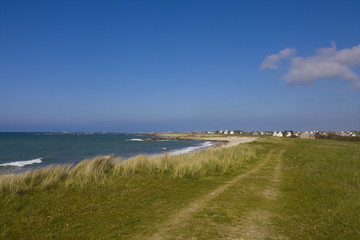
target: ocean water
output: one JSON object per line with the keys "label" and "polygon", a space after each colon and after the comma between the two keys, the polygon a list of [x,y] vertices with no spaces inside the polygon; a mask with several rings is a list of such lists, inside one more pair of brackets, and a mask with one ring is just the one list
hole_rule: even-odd
{"label": "ocean water", "polygon": [[203,149],[209,147],[214,144],[209,142],[172,140],[152,141],[143,141],[143,139],[152,137],[147,135],[121,134],[66,134],[44,133],[0,133],[0,174],[8,171],[17,172],[29,170],[54,164],[75,164],[84,159],[91,158],[98,156],[107,156],[112,154],[123,157],[124,159],[141,154],[164,154],[166,153],[174,155],[187,153]]}

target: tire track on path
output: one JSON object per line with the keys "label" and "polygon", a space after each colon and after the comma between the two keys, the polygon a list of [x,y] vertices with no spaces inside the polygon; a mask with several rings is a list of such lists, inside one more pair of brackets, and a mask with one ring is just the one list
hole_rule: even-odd
{"label": "tire track on path", "polygon": [[266,159],[256,166],[251,170],[249,172],[243,173],[235,177],[231,180],[217,188],[209,193],[194,201],[187,206],[171,216],[170,216],[168,221],[161,224],[157,225],[156,233],[149,237],[143,236],[136,236],[132,239],[164,239],[175,238],[171,233],[171,231],[180,226],[180,227],[192,217],[194,213],[195,213],[206,207],[208,203],[212,200],[217,197],[232,186],[237,183],[241,180],[250,176],[258,171],[267,164],[270,160],[273,154],[274,150],[271,150],[267,156]]}
{"label": "tire track on path", "polygon": [[[273,217],[274,213],[271,206],[273,202],[278,198],[280,193],[279,188],[279,184],[281,180],[282,176],[282,156],[285,150],[281,150],[273,160],[272,162],[276,165],[272,167],[272,173],[270,176],[266,176],[270,182],[266,186],[264,191],[260,192],[259,198],[265,199],[265,204],[260,206],[247,214],[246,217],[239,222],[238,226],[232,229],[227,229],[227,239],[249,239],[253,240],[266,239],[286,239],[286,238],[275,233],[272,227],[271,217]],[[253,191],[258,191],[258,189],[254,189]]]}

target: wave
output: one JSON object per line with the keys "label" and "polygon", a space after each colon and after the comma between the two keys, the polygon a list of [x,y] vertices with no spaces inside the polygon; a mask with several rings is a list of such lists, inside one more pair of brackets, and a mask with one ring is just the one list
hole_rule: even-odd
{"label": "wave", "polygon": [[143,139],[133,138],[129,140],[125,140],[128,141],[139,141],[137,142],[145,141]]}
{"label": "wave", "polygon": [[184,154],[192,152],[203,149],[213,146],[213,143],[211,142],[205,142],[200,145],[201,146],[196,146],[184,148],[183,149],[175,150],[170,152],[170,155],[175,155]]}
{"label": "wave", "polygon": [[5,167],[9,166],[18,167],[22,167],[28,165],[36,164],[38,163],[42,163],[42,158],[36,158],[36,159],[25,161],[18,161],[12,162],[1,164],[0,163],[0,167]]}

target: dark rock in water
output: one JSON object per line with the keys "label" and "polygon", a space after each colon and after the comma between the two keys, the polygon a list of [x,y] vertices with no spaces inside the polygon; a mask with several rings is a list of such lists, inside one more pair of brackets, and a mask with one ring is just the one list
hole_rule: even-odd
{"label": "dark rock in water", "polygon": [[151,138],[146,138],[142,140],[147,142],[151,141],[155,141]]}
{"label": "dark rock in water", "polygon": [[152,138],[146,138],[142,140],[144,141],[153,141],[164,140],[167,138],[155,137],[150,137]]}
{"label": "dark rock in water", "polygon": [[143,141],[153,141],[168,140],[190,140],[186,138],[176,137],[153,137],[149,138],[143,139]]}

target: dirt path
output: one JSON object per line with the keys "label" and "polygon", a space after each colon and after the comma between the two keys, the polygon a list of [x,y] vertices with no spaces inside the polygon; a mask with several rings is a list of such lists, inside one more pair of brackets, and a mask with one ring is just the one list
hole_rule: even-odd
{"label": "dirt path", "polygon": [[[225,193],[232,192],[228,189],[238,186],[243,186],[247,182],[260,177],[266,180],[269,183],[260,186],[261,189],[257,188],[255,183],[251,188],[246,190],[253,193],[266,200],[273,201],[279,195],[277,186],[281,178],[281,158],[283,151],[275,153],[272,150],[268,155],[265,160],[246,173],[240,174],[231,180],[191,203],[186,207],[174,214],[165,222],[156,226],[156,233],[149,237],[141,236],[135,237],[135,239],[199,239],[203,237],[191,237],[191,231],[183,230],[178,230],[186,228],[190,225],[190,228],[196,229],[198,224],[208,224],[205,229],[213,228],[217,231],[224,231],[224,234],[219,234],[220,238],[227,239],[262,239],[266,237],[269,232],[268,228],[264,226],[271,215],[266,206],[248,211],[245,218],[234,218],[233,224],[226,224],[215,226],[214,223],[206,222],[209,218],[202,220],[198,223],[196,217],[200,213],[205,210],[213,209],[229,211],[230,216],[233,207],[216,206],[211,202],[226,204],[230,203],[217,200]],[[244,190],[240,190],[240,194],[233,192],[237,200],[230,202],[232,203],[241,202],[241,194]],[[184,231],[188,236],[183,235]],[[192,221],[195,226],[191,226]],[[194,231],[202,232],[198,229]]]}
{"label": "dirt path", "polygon": [[[268,183],[264,185],[264,189],[262,191],[262,187],[256,186],[252,189],[253,192],[259,194],[259,203],[258,207],[252,210],[247,213],[245,218],[240,221],[235,229],[227,229],[227,233],[228,239],[265,239],[269,238],[274,239],[286,239],[286,238],[277,234],[272,227],[271,219],[274,215],[274,212],[272,210],[272,205],[273,201],[276,201],[280,193],[279,188],[279,184],[281,180],[282,176],[281,170],[282,168],[282,162],[281,158],[284,152],[285,151],[281,151],[272,158],[272,163],[265,167],[262,171],[255,174],[254,178],[259,177],[268,180]],[[270,173],[268,175],[263,173]]]}

